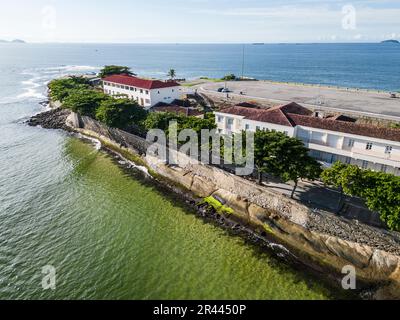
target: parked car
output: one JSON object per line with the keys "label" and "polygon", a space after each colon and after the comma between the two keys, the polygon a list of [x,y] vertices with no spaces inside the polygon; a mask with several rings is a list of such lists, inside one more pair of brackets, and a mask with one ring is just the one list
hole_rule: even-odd
{"label": "parked car", "polygon": [[225,88],[220,92],[224,93],[228,93],[233,92],[227,88]]}
{"label": "parked car", "polygon": [[220,88],[216,91],[221,92],[225,89],[224,88]]}

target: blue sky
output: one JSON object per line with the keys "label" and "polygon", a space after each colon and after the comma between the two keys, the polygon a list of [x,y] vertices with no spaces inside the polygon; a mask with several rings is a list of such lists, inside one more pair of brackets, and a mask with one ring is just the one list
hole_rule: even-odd
{"label": "blue sky", "polygon": [[374,42],[390,38],[400,39],[400,0],[374,0],[356,1],[326,0],[322,1],[302,0],[286,0],[282,1],[264,0],[139,0],[27,0],[12,0],[1,4],[0,17],[0,39],[21,38],[31,42],[100,42],[123,43],[225,43],[262,42],[270,43],[285,42]]}

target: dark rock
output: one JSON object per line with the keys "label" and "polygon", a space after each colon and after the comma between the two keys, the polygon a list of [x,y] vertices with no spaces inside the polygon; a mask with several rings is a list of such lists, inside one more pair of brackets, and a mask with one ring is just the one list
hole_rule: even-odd
{"label": "dark rock", "polygon": [[69,131],[69,128],[65,125],[66,120],[70,114],[70,110],[58,108],[57,109],[53,109],[49,111],[41,113],[32,117],[26,122],[30,126],[40,126],[46,129],[63,129]]}

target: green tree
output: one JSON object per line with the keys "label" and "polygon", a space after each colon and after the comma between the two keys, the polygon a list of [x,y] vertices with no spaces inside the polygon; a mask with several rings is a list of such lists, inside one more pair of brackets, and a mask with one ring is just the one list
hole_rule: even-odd
{"label": "green tree", "polygon": [[78,90],[87,89],[89,88],[89,83],[85,78],[81,77],[69,77],[67,78],[55,79],[50,82],[48,86],[50,90],[50,96],[52,100],[57,101],[63,102],[67,98],[71,92]]}
{"label": "green tree", "polygon": [[124,66],[108,65],[109,66],[105,66],[101,71],[100,70],[99,77],[104,78],[108,76],[121,74],[134,75],[134,74],[129,67]]}
{"label": "green tree", "polygon": [[172,113],[164,112],[161,113],[155,112],[151,113],[150,113],[144,122],[145,127],[147,130],[156,129],[160,129],[166,132],[168,131],[169,124],[170,122],[178,119],[179,118],[176,114]]}
{"label": "green tree", "polygon": [[330,168],[323,171],[321,175],[322,180],[327,186],[331,186],[338,189],[340,192],[340,198],[337,212],[340,212],[342,209],[344,204],[344,200],[343,179],[342,174],[343,170],[347,167],[346,165],[339,161],[338,161]]}
{"label": "green tree", "polygon": [[154,129],[160,129],[164,131],[168,134],[169,125],[171,121],[176,121],[178,124],[178,133],[182,130],[187,129],[191,129],[195,131],[199,136],[202,129],[207,129],[211,130],[216,128],[215,118],[202,119],[195,117],[189,117],[182,115],[178,115],[174,113],[163,112],[161,113],[150,113],[144,123],[147,130]]}
{"label": "green tree", "polygon": [[236,80],[236,76],[233,74],[229,74],[225,76],[221,79],[227,81],[232,81]]}
{"label": "green tree", "polygon": [[333,167],[325,170],[322,176],[324,180],[333,185],[341,187],[346,195],[358,197],[364,199],[366,204],[369,209],[380,213],[381,220],[386,223],[389,228],[393,230],[400,230],[400,177],[380,172],[376,172],[369,170],[364,170],[354,165],[340,165],[338,164]]}
{"label": "green tree", "polygon": [[172,80],[174,80],[176,77],[176,73],[175,69],[170,69],[168,73],[168,77]]}
{"label": "green tree", "polygon": [[276,151],[276,157],[272,167],[272,173],[276,176],[281,178],[284,182],[293,181],[294,183],[294,187],[291,194],[292,199],[298,186],[299,179],[303,179],[314,180],[319,178],[322,172],[321,165],[313,158],[309,154],[309,149],[306,148],[301,140],[289,137],[283,134],[279,133],[282,137],[282,138],[274,147]]}
{"label": "green tree", "polygon": [[75,112],[79,113],[79,114],[91,117],[95,117],[97,109],[100,105],[101,102],[110,99],[104,93],[89,89],[81,89],[79,90],[75,90],[64,100],[63,107],[68,108]]}
{"label": "green tree", "polygon": [[274,148],[274,143],[276,143],[279,138],[278,136],[269,131],[263,130],[257,130],[254,137],[255,139],[254,144],[254,151],[255,167],[258,173],[258,182],[261,186],[262,182],[263,173],[271,173],[273,167],[272,165],[275,160],[276,156],[276,151]]}
{"label": "green tree", "polygon": [[285,182],[292,181],[295,183],[291,196],[293,197],[297,188],[299,179],[306,179],[313,180],[319,177],[321,173],[321,166],[316,160],[309,156],[309,151],[300,140],[289,137],[283,133],[265,130],[258,130],[255,134],[255,148],[254,152],[256,168],[259,174],[259,183],[262,184],[262,173],[269,173],[281,179]]}
{"label": "green tree", "polygon": [[139,125],[147,116],[147,112],[134,101],[126,99],[108,99],[101,102],[99,107],[96,113],[96,119],[102,122],[108,126],[116,128],[124,129],[133,124]]}

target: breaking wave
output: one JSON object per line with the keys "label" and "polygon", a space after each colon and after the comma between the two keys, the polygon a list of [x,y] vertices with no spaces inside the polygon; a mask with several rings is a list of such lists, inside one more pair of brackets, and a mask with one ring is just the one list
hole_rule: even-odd
{"label": "breaking wave", "polygon": [[90,71],[94,72],[99,70],[100,68],[93,66],[82,66],[69,65],[65,66],[51,67],[43,69],[43,72],[47,74],[51,74],[58,73],[65,74],[77,72],[77,73],[82,72],[86,72]]}

